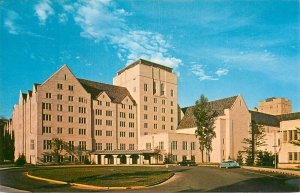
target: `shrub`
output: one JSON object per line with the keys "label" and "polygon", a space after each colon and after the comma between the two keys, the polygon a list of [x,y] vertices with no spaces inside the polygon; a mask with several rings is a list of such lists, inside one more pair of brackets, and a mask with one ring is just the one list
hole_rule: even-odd
{"label": "shrub", "polygon": [[19,156],[15,163],[16,166],[24,166],[26,163],[26,159],[24,154],[20,155]]}
{"label": "shrub", "polygon": [[88,165],[92,163],[90,161],[87,157],[86,159],[85,157],[84,164]]}
{"label": "shrub", "polygon": [[241,165],[245,164],[244,163],[244,160],[242,154],[242,152],[240,151],[238,151],[237,160],[236,161]]}

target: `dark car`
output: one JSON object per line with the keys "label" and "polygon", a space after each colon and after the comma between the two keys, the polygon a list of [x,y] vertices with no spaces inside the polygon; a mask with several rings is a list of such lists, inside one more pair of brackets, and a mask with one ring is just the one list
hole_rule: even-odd
{"label": "dark car", "polygon": [[178,164],[176,165],[185,166],[196,166],[197,165],[195,161],[189,160],[185,160],[181,162],[176,163]]}

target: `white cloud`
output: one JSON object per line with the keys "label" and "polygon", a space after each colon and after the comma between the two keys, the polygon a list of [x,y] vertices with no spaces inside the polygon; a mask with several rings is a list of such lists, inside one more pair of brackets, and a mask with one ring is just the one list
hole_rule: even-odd
{"label": "white cloud", "polygon": [[67,14],[63,13],[59,14],[58,17],[59,23],[66,23],[68,20]]}
{"label": "white cloud", "polygon": [[118,50],[117,56],[123,61],[130,63],[140,58],[153,61],[169,67],[176,68],[183,63],[181,60],[172,56],[168,50],[172,48],[161,34],[155,32],[139,30],[133,30],[126,22],[124,17],[133,14],[127,12],[123,9],[116,9],[114,4],[111,1],[107,0],[105,1],[83,1],[81,5],[77,7],[77,10],[74,17],[75,21],[82,29],[81,36],[87,38],[97,41],[106,41]]}
{"label": "white cloud", "polygon": [[18,28],[15,23],[15,20],[19,18],[17,17],[19,17],[17,13],[13,11],[8,11],[8,13],[7,17],[4,21],[4,25],[7,29],[10,34],[12,34],[17,35],[19,32]]}
{"label": "white cloud", "polygon": [[39,19],[41,24],[45,24],[46,20],[47,20],[48,16],[52,15],[56,14],[55,13],[52,7],[51,6],[51,2],[48,0],[44,0],[40,2],[34,7],[34,8],[37,15]]}
{"label": "white cloud", "polygon": [[216,75],[220,77],[221,76],[227,75],[229,71],[228,69],[223,69],[222,68],[218,69],[215,73]]}
{"label": "white cloud", "polygon": [[211,76],[206,74],[204,70],[204,66],[203,65],[195,64],[196,65],[192,65],[191,70],[192,73],[196,75],[199,79],[200,81],[207,80],[218,80],[218,78],[215,78]]}

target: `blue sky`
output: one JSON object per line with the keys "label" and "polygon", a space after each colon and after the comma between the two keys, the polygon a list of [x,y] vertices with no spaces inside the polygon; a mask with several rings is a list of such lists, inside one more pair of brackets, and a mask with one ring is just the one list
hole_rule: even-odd
{"label": "blue sky", "polygon": [[117,1],[103,0],[99,1],[67,0],[54,1],[46,0],[37,1],[25,0],[6,0],[0,2],[1,21],[0,34],[0,116],[10,117],[13,105],[17,103],[20,89],[24,92],[32,88],[33,83],[41,83],[45,80],[64,64],[68,65],[77,77],[108,83],[112,83],[112,79],[118,70],[122,69],[125,65],[140,58],[144,58],[173,68],[179,76],[178,86],[180,106],[192,105],[202,93],[210,100],[241,94],[251,110],[259,101],[269,97],[286,97],[293,101],[293,111],[300,111],[300,67],[299,36],[299,0],[274,1],[257,1],[253,0],[235,1],[168,0],[162,1]]}

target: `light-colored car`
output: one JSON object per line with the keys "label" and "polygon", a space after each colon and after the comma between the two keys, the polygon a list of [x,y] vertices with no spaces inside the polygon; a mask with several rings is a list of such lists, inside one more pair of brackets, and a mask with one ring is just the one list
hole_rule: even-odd
{"label": "light-colored car", "polygon": [[224,161],[220,163],[219,167],[222,168],[235,168],[240,167],[239,163],[233,160],[227,160],[229,161]]}

